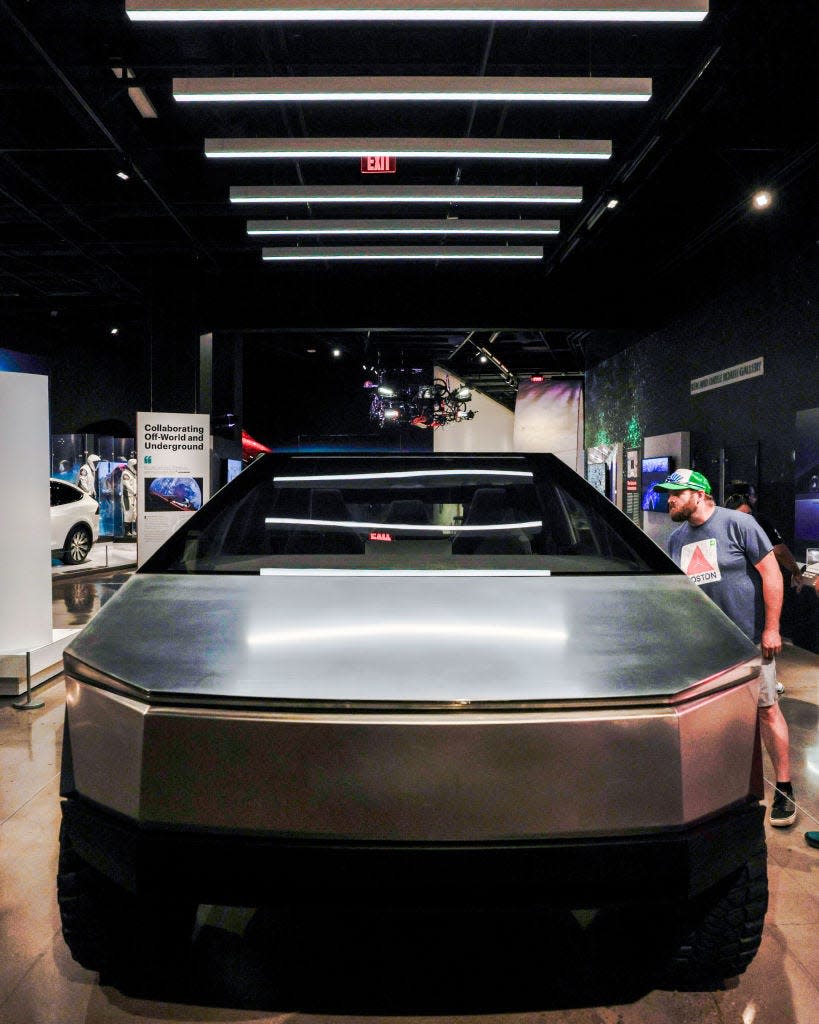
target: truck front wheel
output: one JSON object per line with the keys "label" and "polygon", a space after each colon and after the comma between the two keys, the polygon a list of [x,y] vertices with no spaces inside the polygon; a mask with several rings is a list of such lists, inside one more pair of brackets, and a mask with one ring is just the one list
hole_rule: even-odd
{"label": "truck front wheel", "polygon": [[762,834],[742,868],[680,910],[676,922],[676,945],[663,981],[666,986],[681,989],[701,988],[705,984],[741,974],[747,969],[759,948],[768,901],[767,862],[766,844]]}
{"label": "truck front wheel", "polygon": [[64,822],[61,826],[57,892],[64,939],[74,959],[82,966],[128,989],[179,986],[187,979],[192,933],[197,907],[193,904],[139,898],[112,881],[86,862],[75,850]]}

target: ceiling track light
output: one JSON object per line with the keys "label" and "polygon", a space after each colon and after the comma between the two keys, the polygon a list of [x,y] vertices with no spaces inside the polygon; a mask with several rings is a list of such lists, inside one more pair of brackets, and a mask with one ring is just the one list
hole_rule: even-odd
{"label": "ceiling track light", "polygon": [[248,236],[292,236],[411,235],[415,236],[434,235],[501,235],[505,236],[528,235],[557,235],[559,231],[559,220],[492,220],[488,219],[468,220],[449,219],[433,220],[386,220],[374,219],[352,220],[328,220],[250,220],[247,224]]}
{"label": "ceiling track light", "polygon": [[498,102],[590,101],[643,102],[651,98],[652,81],[648,78],[541,77],[393,76],[359,77],[351,76],[275,77],[176,78],[173,82],[174,98],[181,102],[346,102],[365,101],[416,102],[429,101]]}
{"label": "ceiling track light", "polygon": [[619,200],[615,198],[611,198],[607,200],[603,197],[589,215],[586,225],[587,229],[592,229],[600,218],[607,212],[616,208],[619,204]]}
{"label": "ceiling track light", "polygon": [[479,203],[506,204],[581,203],[583,197],[582,188],[565,186],[352,186],[235,186],[230,188],[230,201],[235,204],[254,203],[383,203]]}
{"label": "ceiling track light", "polygon": [[264,248],[262,254],[264,261],[378,261],[401,260],[540,260],[543,256],[543,247],[529,246],[488,246],[482,247],[460,246],[443,247],[421,246],[384,246],[356,247],[300,247]]}
{"label": "ceiling track light", "polygon": [[612,22],[700,22],[708,14],[708,0],[550,0],[444,0],[126,0],[126,11],[131,21],[525,21]]}
{"label": "ceiling track light", "polygon": [[447,357],[447,361],[451,364],[456,355],[466,346],[470,345],[474,348],[481,363],[490,362],[496,369],[506,385],[516,391],[519,383],[517,378],[500,360],[495,357],[487,346],[494,344],[501,335],[502,331],[493,331],[487,340],[485,345],[480,344],[475,338],[476,331],[470,331],[468,335],[463,339]]}
{"label": "ceiling track light", "polygon": [[[513,384],[516,388],[518,383],[517,379],[510,369],[507,367],[486,348],[473,341],[472,343],[478,351],[480,362],[490,362],[497,370],[507,383]],[[497,338],[497,333],[490,339],[490,343]]]}
{"label": "ceiling track light", "polygon": [[580,242],[580,237],[574,237],[566,246],[563,252],[559,257],[559,262],[563,262],[576,248]]}
{"label": "ceiling track light", "polygon": [[660,136],[655,134],[646,144],[639,153],[626,167],[621,176],[621,180],[623,183],[627,182],[637,169],[643,162],[651,151],[657,144],[660,140]]}
{"label": "ceiling track light", "polygon": [[610,158],[612,150],[611,140],[597,140],[462,138],[331,138],[306,139],[277,138],[206,139],[205,156],[216,159],[309,159],[358,158],[370,156],[389,156],[405,158],[439,158],[460,159],[481,158],[504,159],[570,159],[603,160]]}

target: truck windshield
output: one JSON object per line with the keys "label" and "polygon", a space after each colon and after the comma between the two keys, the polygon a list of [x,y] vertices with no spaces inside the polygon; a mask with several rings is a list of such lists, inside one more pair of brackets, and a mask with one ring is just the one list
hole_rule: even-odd
{"label": "truck windshield", "polygon": [[221,491],[156,553],[141,571],[189,573],[256,573],[281,569],[504,569],[545,571],[551,573],[631,573],[676,571],[673,563],[603,496],[552,456],[467,456],[323,458],[270,456],[260,460]]}

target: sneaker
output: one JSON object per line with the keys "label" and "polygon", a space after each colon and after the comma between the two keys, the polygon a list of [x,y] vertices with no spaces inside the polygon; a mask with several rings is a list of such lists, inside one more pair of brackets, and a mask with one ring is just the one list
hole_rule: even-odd
{"label": "sneaker", "polygon": [[777,695],[781,696],[785,691],[785,687],[781,682],[777,681],[776,685],[776,689]]}
{"label": "sneaker", "polygon": [[796,821],[797,812],[792,792],[787,794],[779,790],[775,790],[770,815],[770,824],[774,827],[786,827],[791,825]]}

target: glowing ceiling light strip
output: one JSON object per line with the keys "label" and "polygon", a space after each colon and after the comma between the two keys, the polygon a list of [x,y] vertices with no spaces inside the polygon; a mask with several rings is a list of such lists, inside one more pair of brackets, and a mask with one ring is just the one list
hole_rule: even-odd
{"label": "glowing ceiling light strip", "polygon": [[433,477],[474,476],[508,477],[533,479],[533,472],[525,471],[488,470],[472,469],[449,469],[439,470],[400,471],[377,473],[348,474],[344,475],[338,474],[303,476],[277,476],[273,478],[274,485],[284,482],[329,482],[363,480],[410,479]]}
{"label": "glowing ceiling light strip", "polygon": [[435,0],[127,0],[126,11],[132,21],[475,21],[699,22],[708,14],[708,0],[561,0]]}
{"label": "glowing ceiling light strip", "polygon": [[543,258],[543,248],[535,246],[488,246],[480,247],[460,246],[438,247],[429,246],[313,247],[295,247],[263,248],[263,260],[267,262],[278,261],[350,261],[459,260],[539,260]]}
{"label": "glowing ceiling light strip", "polygon": [[369,156],[391,156],[405,158],[443,158],[458,159],[481,158],[504,159],[579,159],[602,160],[611,158],[612,146],[610,140],[490,139],[400,138],[322,138],[312,139],[264,138],[244,139],[205,139],[205,156],[216,159],[239,158],[302,159],[357,158]]}
{"label": "glowing ceiling light strip", "polygon": [[403,186],[374,185],[329,186],[235,186],[230,189],[230,203],[460,203],[581,203],[583,196],[581,187],[566,186]]}
{"label": "glowing ceiling light strip", "polygon": [[265,525],[287,525],[344,528],[363,530],[390,531],[407,530],[415,532],[435,532],[441,534],[494,532],[533,529],[542,529],[542,521],[535,521],[515,523],[450,526],[419,524],[379,523],[292,518],[266,517]]}
{"label": "glowing ceiling light strip", "polygon": [[458,620],[450,623],[435,621],[412,623],[368,623],[364,625],[333,626],[275,630],[248,634],[246,641],[249,646],[273,646],[310,645],[326,642],[368,640],[387,640],[441,638],[472,639],[476,641],[498,641],[540,643],[551,646],[565,643],[569,637],[565,629],[534,627],[500,626],[485,623],[475,624]]}
{"label": "glowing ceiling light strip", "polygon": [[420,236],[431,235],[500,235],[504,236],[529,235],[559,235],[559,221],[549,220],[465,220],[451,219],[429,220],[328,220],[250,220],[247,225],[247,234],[253,236],[319,236],[398,235]]}
{"label": "glowing ceiling light strip", "polygon": [[651,96],[651,78],[599,78],[412,76],[344,77],[316,76],[278,78],[256,77],[181,78],[173,79],[173,96],[180,102],[200,102],[223,101],[236,102],[379,101],[531,101],[647,101]]}

